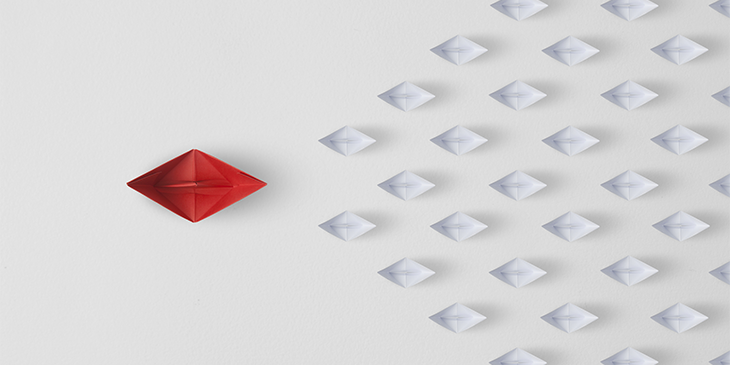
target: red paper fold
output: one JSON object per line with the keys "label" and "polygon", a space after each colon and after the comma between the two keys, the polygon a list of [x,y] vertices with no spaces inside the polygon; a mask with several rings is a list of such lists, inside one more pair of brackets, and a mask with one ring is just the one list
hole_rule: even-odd
{"label": "red paper fold", "polygon": [[137,191],[176,214],[193,222],[197,222],[217,212],[242,199],[265,186],[266,183],[211,156],[201,151],[194,149],[169,161],[141,176],[127,183],[129,187]]}

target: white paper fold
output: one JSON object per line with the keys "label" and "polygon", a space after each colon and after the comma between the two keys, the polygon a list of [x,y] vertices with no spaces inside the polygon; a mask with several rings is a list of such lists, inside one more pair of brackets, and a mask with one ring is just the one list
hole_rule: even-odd
{"label": "white paper fold", "polygon": [[710,361],[710,364],[715,365],[726,365],[730,364],[730,351],[729,351]]}
{"label": "white paper fold", "polygon": [[533,355],[526,351],[519,348],[516,348],[511,351],[500,357],[494,360],[489,363],[491,365],[546,365],[547,363],[541,359]]}
{"label": "white paper fold", "polygon": [[351,212],[346,211],[319,225],[319,227],[331,234],[343,240],[348,241],[356,238],[366,233],[375,227],[374,224]]}
{"label": "white paper fold", "polygon": [[659,95],[635,82],[629,80],[602,94],[601,96],[618,106],[627,110],[633,110],[647,103]]}
{"label": "white paper fold", "polygon": [[636,19],[644,15],[658,7],[658,5],[648,0],[612,0],[600,5],[605,9],[617,16],[629,21]]}
{"label": "white paper fold", "polygon": [[730,0],[719,0],[709,5],[712,8],[718,12],[728,17],[730,17]]}
{"label": "white paper fold", "polygon": [[599,142],[599,140],[575,127],[569,126],[562,130],[542,140],[546,144],[556,150],[568,156],[572,156],[581,152],[589,148]]}
{"label": "white paper fold", "polygon": [[708,139],[686,127],[678,125],[651,139],[654,143],[667,150],[678,155],[686,153],[692,150],[708,141]]}
{"label": "white paper fold", "polygon": [[679,303],[651,317],[656,322],[669,329],[678,333],[684,332],[694,327],[708,319],[705,315],[683,304]]}
{"label": "white paper fold", "polygon": [[635,349],[629,347],[602,361],[601,363],[605,365],[654,365],[659,362]]}
{"label": "white paper fold", "polygon": [[458,35],[431,49],[431,51],[440,57],[458,66],[468,62],[488,51],[487,49],[472,41],[464,37]]}
{"label": "white paper fold", "polygon": [[634,285],[644,280],[657,273],[658,270],[643,262],[631,256],[628,256],[601,270],[605,274],[615,280],[625,285],[630,286]]}
{"label": "white paper fold", "polygon": [[391,105],[403,111],[410,111],[420,106],[434,98],[434,95],[419,87],[408,82],[404,82],[377,96],[381,99]]}
{"label": "white paper fold", "polygon": [[471,217],[461,212],[457,212],[430,226],[434,229],[434,230],[451,239],[458,242],[468,239],[487,228],[488,226]]}
{"label": "white paper fold", "polygon": [[544,321],[565,332],[570,333],[578,330],[584,327],[598,319],[598,317],[579,307],[570,303],[567,303],[561,307],[541,317]]}
{"label": "white paper fold", "polygon": [[680,65],[688,62],[708,51],[708,49],[701,45],[687,38],[680,35],[678,35],[651,49],[655,53],[667,60],[678,65]]}
{"label": "white paper fold", "polygon": [[574,241],[583,237],[599,228],[598,225],[579,215],[573,212],[569,212],[542,226],[545,229],[557,236],[570,242]]}
{"label": "white paper fold", "polygon": [[518,21],[526,19],[546,8],[548,5],[538,0],[501,0],[491,5],[493,8],[510,17]]}
{"label": "white paper fold", "polygon": [[639,197],[656,188],[658,185],[652,181],[635,172],[629,170],[600,185],[614,194],[627,200],[631,200]]}
{"label": "white paper fold", "polygon": [[528,197],[541,190],[546,187],[546,184],[520,171],[514,171],[514,172],[491,184],[490,187],[491,187],[504,195],[517,201]]}
{"label": "white paper fold", "polygon": [[723,265],[711,271],[710,270],[710,274],[722,281],[728,284],[730,284],[730,262],[728,262]]}
{"label": "white paper fold", "polygon": [[378,274],[392,282],[402,287],[407,288],[417,284],[423,281],[434,274],[434,272],[426,267],[414,261],[407,258],[405,258],[378,272]]}
{"label": "white paper fold", "polygon": [[346,126],[319,140],[319,142],[336,152],[337,152],[345,156],[348,156],[358,152],[376,142],[374,139],[355,129],[348,126]]}
{"label": "white paper fold", "polygon": [[713,98],[724,104],[728,106],[730,106],[730,87],[728,87],[712,95]]}
{"label": "white paper fold", "polygon": [[727,196],[730,196],[730,174],[725,176],[710,184],[710,187]]}
{"label": "white paper fold", "polygon": [[547,55],[560,62],[569,66],[572,66],[586,60],[599,52],[599,50],[584,42],[572,36],[569,36],[549,47],[542,50]]}
{"label": "white paper fold", "polygon": [[516,258],[511,261],[490,272],[491,275],[504,282],[516,288],[519,288],[533,282],[546,274],[546,272],[524,260]]}
{"label": "white paper fold", "polygon": [[471,151],[485,143],[487,139],[464,127],[460,126],[457,126],[431,139],[431,142],[448,151],[456,155],[461,155]]}
{"label": "white paper fold", "polygon": [[405,201],[416,197],[424,193],[434,187],[435,185],[432,183],[415,174],[408,171],[404,171],[377,185],[387,192]]}
{"label": "white paper fold", "polygon": [[472,327],[486,319],[486,317],[462,304],[456,303],[429,317],[432,320],[443,327],[453,332],[458,333],[462,332]]}
{"label": "white paper fold", "polygon": [[529,85],[518,80],[490,94],[490,96],[499,102],[515,110],[521,110],[537,102],[546,96],[544,93],[534,88]]}
{"label": "white paper fold", "polygon": [[679,241],[683,241],[692,237],[710,227],[709,225],[687,213],[680,211],[653,225],[653,227],[670,237],[671,237]]}

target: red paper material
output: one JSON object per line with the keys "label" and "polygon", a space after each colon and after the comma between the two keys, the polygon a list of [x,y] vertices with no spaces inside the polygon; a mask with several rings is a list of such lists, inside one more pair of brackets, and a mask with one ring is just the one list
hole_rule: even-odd
{"label": "red paper material", "polygon": [[126,184],[130,187],[178,215],[193,222],[197,222],[225,208],[264,187],[266,183],[215,158],[201,151],[194,149],[169,161]]}

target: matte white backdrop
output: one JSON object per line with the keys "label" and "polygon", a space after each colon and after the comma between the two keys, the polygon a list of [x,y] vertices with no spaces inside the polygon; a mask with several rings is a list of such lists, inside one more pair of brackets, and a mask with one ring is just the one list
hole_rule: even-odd
{"label": "matte white backdrop", "polygon": [[[730,259],[730,199],[707,186],[730,172],[730,109],[709,96],[730,85],[730,20],[708,7],[710,1],[655,0],[659,8],[629,23],[603,10],[597,0],[552,0],[547,9],[520,23],[492,9],[488,0],[256,1],[0,1],[0,185],[0,364],[485,364],[518,346],[555,365],[592,365],[631,345],[665,365],[704,364],[730,349],[730,287],[707,273]],[[125,186],[126,182],[194,147],[266,181],[269,186],[198,224],[187,222]],[[378,143],[347,159],[318,143],[318,139],[347,124],[375,138]],[[406,256],[436,271],[435,276],[407,290],[388,282],[375,272]],[[373,231],[351,242],[342,242],[316,226],[347,209],[378,225]],[[490,226],[468,241],[454,243],[428,227],[458,209]],[[489,139],[489,143],[458,158],[428,140],[459,123]],[[572,210],[602,226],[581,240],[568,243],[545,231],[540,225]],[[435,189],[404,203],[375,185],[406,169],[436,183]],[[409,81],[436,95],[436,99],[405,114],[375,97],[402,81]],[[636,201],[624,201],[598,185],[631,168],[660,185]],[[456,336],[427,318],[457,301],[487,316],[480,325]],[[548,94],[545,99],[518,113],[487,96],[517,78]],[[428,50],[459,33],[490,50],[469,64],[456,67]],[[635,286],[625,287],[599,271],[629,254],[657,268],[660,273]],[[599,49],[601,53],[574,67],[566,67],[540,51],[571,34]],[[686,333],[675,334],[649,318],[679,301],[707,315],[710,319]],[[709,138],[708,142],[684,156],[673,155],[649,140],[679,123]],[[681,67],[666,61],[649,50],[679,33],[707,47],[709,52]],[[692,239],[678,243],[650,226],[681,209],[712,226]],[[602,141],[579,155],[567,158],[540,141],[570,124]],[[516,290],[487,273],[517,256],[547,271],[546,277]],[[659,94],[658,98],[629,113],[599,95],[630,78]],[[565,334],[539,318],[569,301],[600,317],[578,333]],[[547,188],[517,203],[487,186],[516,169],[547,183]]]}

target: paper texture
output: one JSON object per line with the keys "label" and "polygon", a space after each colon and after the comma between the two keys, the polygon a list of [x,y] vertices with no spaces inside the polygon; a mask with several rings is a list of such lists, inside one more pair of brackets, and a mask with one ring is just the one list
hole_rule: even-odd
{"label": "paper texture", "polygon": [[584,327],[598,319],[598,317],[579,307],[570,303],[568,303],[554,311],[545,315],[541,318],[548,323],[561,330],[567,333],[571,333]]}
{"label": "paper texture", "polygon": [[628,21],[636,19],[644,15],[658,7],[658,5],[648,0],[612,0],[600,5],[605,9],[617,16]]}
{"label": "paper texture", "polygon": [[450,152],[458,156],[469,152],[487,142],[487,139],[464,127],[460,126],[457,126],[431,139],[432,142],[445,150]]}
{"label": "paper texture", "polygon": [[443,327],[453,332],[458,333],[465,331],[486,319],[486,317],[462,304],[456,303],[429,317],[432,320]]}
{"label": "paper texture", "polygon": [[518,21],[526,19],[546,8],[549,5],[537,0],[501,0],[491,5],[493,8],[510,17]]}
{"label": "paper texture", "polygon": [[490,187],[491,187],[504,195],[516,201],[526,198],[532,195],[546,187],[546,184],[520,171],[514,171],[514,172],[491,184]]}
{"label": "paper texture", "polygon": [[708,49],[701,45],[687,38],[680,35],[678,35],[651,49],[655,53],[667,60],[678,65],[680,65],[688,62],[708,51]]}
{"label": "paper texture", "polygon": [[633,200],[647,193],[657,187],[658,185],[652,181],[635,172],[629,170],[600,185],[617,196],[618,196],[627,200]]}
{"label": "paper texture", "polygon": [[504,282],[516,288],[519,288],[533,282],[546,274],[546,272],[524,260],[516,258],[511,261],[490,272],[491,275]]}
{"label": "paper texture", "polygon": [[193,149],[167,162],[126,184],[130,187],[174,213],[192,222],[198,222],[229,206],[264,187],[266,183],[222,161],[199,150]]}
{"label": "paper texture", "polygon": [[667,328],[678,333],[684,332],[698,325],[708,319],[705,315],[685,305],[679,303],[657,314],[651,318],[658,323]]}
{"label": "paper texture", "polygon": [[653,227],[670,237],[671,237],[679,241],[683,241],[692,237],[709,228],[709,225],[685,212],[680,211],[653,225]]}
{"label": "paper texture", "polygon": [[472,41],[464,37],[458,35],[431,49],[431,51],[440,57],[458,66],[467,63],[486,52],[487,52],[487,49]]}
{"label": "paper texture", "polygon": [[461,212],[457,212],[430,226],[435,230],[445,236],[457,242],[465,240],[473,236],[487,228],[488,226],[471,217]]}
{"label": "paper texture", "polygon": [[718,12],[728,17],[730,17],[730,0],[720,0],[708,5],[712,8]]}
{"label": "paper texture", "polygon": [[541,359],[535,356],[524,350],[517,348],[498,358],[494,360],[489,363],[491,365],[546,365],[547,363]]}
{"label": "paper texture", "polygon": [[346,211],[319,225],[319,227],[338,238],[347,241],[354,239],[366,233],[375,227],[374,224],[351,212]]}
{"label": "paper texture", "polygon": [[605,365],[654,365],[659,363],[650,357],[644,354],[639,351],[629,347],[610,357],[600,362]]}
{"label": "paper texture", "polygon": [[657,97],[658,95],[652,91],[638,84],[631,81],[627,81],[602,94],[601,96],[618,106],[627,110],[633,110],[647,103]]}
{"label": "paper texture", "polygon": [[376,142],[374,139],[355,129],[348,126],[346,126],[319,140],[319,142],[336,152],[346,156],[348,156],[358,152]]}
{"label": "paper texture", "polygon": [[569,66],[575,65],[586,60],[599,52],[599,50],[580,40],[572,36],[568,36],[562,40],[543,50],[544,53],[558,61]]}
{"label": "paper texture", "polygon": [[521,110],[535,103],[544,98],[547,95],[527,84],[520,81],[514,81],[514,82],[490,94],[490,96],[499,102],[515,110]]}
{"label": "paper texture", "polygon": [[405,201],[416,197],[424,193],[434,187],[434,184],[413,173],[406,171],[404,171],[379,184],[378,186],[387,192]]}
{"label": "paper texture", "polygon": [[658,270],[643,262],[631,256],[628,256],[601,270],[605,274],[615,280],[627,286],[631,286],[637,284],[642,281],[657,273]]}
{"label": "paper texture", "polygon": [[730,262],[728,262],[723,265],[711,271],[710,270],[710,274],[722,281],[728,284],[730,284]]}
{"label": "paper texture", "polygon": [[730,87],[728,87],[712,95],[713,98],[724,104],[728,106],[730,106]]}
{"label": "paper texture", "polygon": [[419,87],[408,82],[404,82],[377,96],[382,100],[399,109],[406,112],[414,109],[433,99],[435,96]]}
{"label": "paper texture", "polygon": [[542,226],[545,229],[557,236],[570,242],[574,241],[583,237],[599,228],[598,225],[579,215],[573,212],[569,212]]}
{"label": "paper texture", "polygon": [[414,261],[407,258],[405,258],[378,272],[378,274],[392,282],[404,288],[408,288],[421,282],[433,275],[435,272]]}
{"label": "paper texture", "polygon": [[678,125],[651,139],[654,143],[667,150],[678,155],[686,153],[692,150],[708,141],[708,139],[686,127]]}
{"label": "paper texture", "polygon": [[568,156],[572,156],[582,152],[599,142],[599,140],[575,127],[569,126],[554,134],[542,140],[546,144],[556,150]]}

